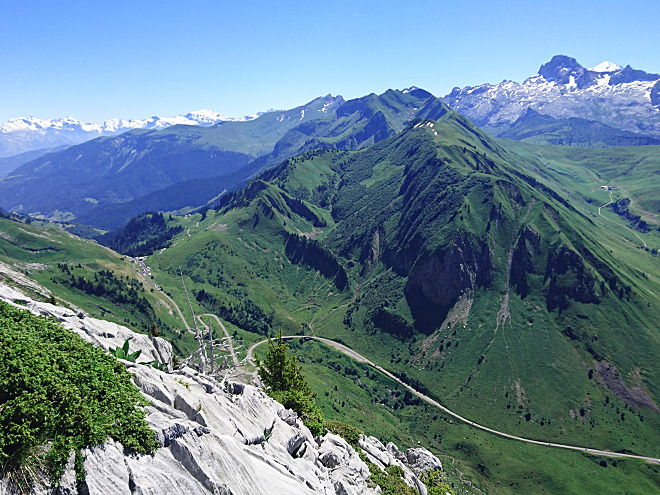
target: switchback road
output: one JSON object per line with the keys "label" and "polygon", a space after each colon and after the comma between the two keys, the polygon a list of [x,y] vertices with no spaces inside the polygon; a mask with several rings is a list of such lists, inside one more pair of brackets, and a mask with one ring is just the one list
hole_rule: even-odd
{"label": "switchback road", "polygon": [[235,353],[231,336],[224,325],[221,321],[216,315],[212,314],[204,314],[197,317],[206,326],[202,319],[202,315],[203,316],[214,318],[223,331],[227,339],[229,350],[232,357],[233,362],[235,366],[239,366],[240,362],[238,358]]}

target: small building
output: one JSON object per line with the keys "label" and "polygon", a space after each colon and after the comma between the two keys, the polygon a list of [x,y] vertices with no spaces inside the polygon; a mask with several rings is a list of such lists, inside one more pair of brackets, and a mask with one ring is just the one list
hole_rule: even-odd
{"label": "small building", "polygon": [[600,189],[607,190],[616,190],[616,186],[606,185],[602,185],[604,186],[600,186]]}

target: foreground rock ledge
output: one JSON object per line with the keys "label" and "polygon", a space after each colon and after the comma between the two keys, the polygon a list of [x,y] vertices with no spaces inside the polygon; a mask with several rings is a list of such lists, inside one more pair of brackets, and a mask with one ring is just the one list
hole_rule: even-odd
{"label": "foreground rock ledge", "polygon": [[[327,494],[350,495],[378,493],[369,482],[369,470],[358,454],[343,438],[330,433],[315,439],[296,415],[255,387],[231,382],[221,384],[188,368],[166,373],[147,366],[124,362],[135,378],[135,383],[152,405],[146,408],[146,419],[155,432],[161,447],[154,455],[129,455],[121,445],[111,440],[102,445],[85,450],[86,483],[82,491],[91,495],[124,494],[128,495],[169,494]],[[172,348],[165,340],[137,334],[121,326],[73,313],[65,308],[32,301],[14,289],[0,283],[0,298],[9,302],[20,301],[22,306],[38,314],[54,317],[87,340],[105,349],[119,345],[127,338],[131,338],[131,349],[143,349],[143,356],[171,364]],[[426,470],[441,468],[440,461],[425,449],[411,449],[402,453],[391,443],[386,446],[373,437],[361,437],[360,446],[372,462],[382,469],[389,465],[398,465],[404,469],[406,482],[422,495],[426,495],[426,489],[417,476]],[[58,493],[65,494],[77,493],[71,460]],[[34,493],[54,493],[52,487],[37,482]],[[0,481],[0,495],[16,493],[4,481]]]}

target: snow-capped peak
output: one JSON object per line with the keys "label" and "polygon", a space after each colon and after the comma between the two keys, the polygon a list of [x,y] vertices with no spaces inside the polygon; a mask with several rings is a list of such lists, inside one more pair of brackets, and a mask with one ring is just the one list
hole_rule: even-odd
{"label": "snow-capped peak", "polygon": [[622,67],[616,64],[606,61],[605,61],[590,69],[588,70],[595,72],[613,72],[622,69]]}
{"label": "snow-capped peak", "polygon": [[163,129],[176,124],[210,126],[223,121],[243,121],[255,119],[257,116],[247,116],[239,118],[230,118],[212,110],[204,109],[177,116],[171,118],[154,116],[146,119],[128,120],[115,118],[107,120],[100,124],[96,123],[84,123],[71,117],[56,119],[40,119],[32,117],[11,119],[5,124],[0,126],[0,133],[7,133],[25,131],[45,131],[50,130],[80,132],[90,132],[100,134],[110,134],[136,128],[149,129]]}
{"label": "snow-capped peak", "polygon": [[[128,120],[116,118],[106,120],[102,123],[84,123],[72,117],[49,119],[42,119],[31,117],[13,118],[4,124],[0,124],[0,157],[9,156],[40,148],[51,148],[63,145],[77,144],[101,136],[113,135],[133,129],[140,129],[161,130],[174,125],[185,125],[209,127],[224,121],[246,121],[256,119],[258,115],[230,118],[212,110],[205,109],[173,117],[164,117],[154,116],[144,119],[132,119]],[[4,145],[3,141],[11,141],[10,145]]]}
{"label": "snow-capped peak", "polygon": [[215,111],[206,109],[202,109],[197,111],[191,112],[185,115],[187,119],[202,123],[210,123],[214,124],[221,121],[233,120]]}

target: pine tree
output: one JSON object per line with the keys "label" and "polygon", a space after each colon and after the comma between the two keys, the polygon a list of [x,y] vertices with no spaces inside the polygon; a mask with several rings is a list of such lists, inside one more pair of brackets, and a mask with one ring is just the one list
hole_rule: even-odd
{"label": "pine tree", "polygon": [[295,411],[314,435],[322,434],[324,421],[322,412],[315,402],[315,395],[306,381],[302,368],[295,355],[289,356],[288,346],[283,340],[281,329],[276,339],[269,340],[268,347],[264,361],[260,363],[259,374],[268,394],[286,407]]}

